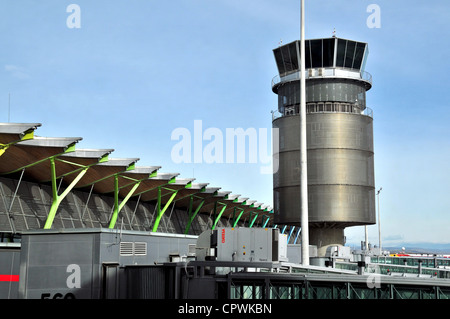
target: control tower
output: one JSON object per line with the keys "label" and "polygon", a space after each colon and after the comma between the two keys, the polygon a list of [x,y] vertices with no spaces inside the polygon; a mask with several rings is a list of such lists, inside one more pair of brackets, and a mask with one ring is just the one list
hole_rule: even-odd
{"label": "control tower", "polygon": [[[366,93],[372,86],[371,75],[364,71],[368,52],[367,43],[333,37],[320,39],[305,40],[306,123],[307,147],[307,164],[309,227],[309,244],[317,246],[319,255],[324,255],[328,245],[345,245],[344,228],[351,226],[375,224],[375,206],[373,128],[372,110],[366,106]],[[278,153],[273,153],[274,161],[278,161],[278,169],[274,174],[273,182],[275,223],[279,225],[290,225],[301,226],[300,171],[300,41],[294,41],[273,50],[279,74],[272,80],[272,91],[278,95],[278,110],[273,117],[273,128],[279,128]]]}

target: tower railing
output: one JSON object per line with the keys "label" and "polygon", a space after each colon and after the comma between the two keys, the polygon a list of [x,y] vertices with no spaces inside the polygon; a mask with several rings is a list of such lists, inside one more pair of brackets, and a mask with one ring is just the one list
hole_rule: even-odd
{"label": "tower railing", "polygon": [[[369,72],[363,71],[359,72],[353,69],[343,68],[313,68],[305,70],[306,79],[319,78],[327,78],[340,77],[361,80],[366,82],[372,85],[372,76]],[[272,88],[282,82],[286,82],[298,80],[300,79],[300,71],[296,71],[291,73],[281,76],[281,78],[279,74],[273,77],[271,82]]]}
{"label": "tower railing", "polygon": [[[373,118],[373,111],[370,107],[366,107],[362,109],[356,105],[354,105],[347,103],[342,103],[320,102],[318,103],[307,103],[306,110],[306,114],[321,113],[341,113],[354,114],[366,116]],[[299,114],[298,109],[298,105],[292,105],[284,108],[283,112],[276,110],[272,111],[272,120],[279,119],[277,118],[283,117],[297,115]]]}

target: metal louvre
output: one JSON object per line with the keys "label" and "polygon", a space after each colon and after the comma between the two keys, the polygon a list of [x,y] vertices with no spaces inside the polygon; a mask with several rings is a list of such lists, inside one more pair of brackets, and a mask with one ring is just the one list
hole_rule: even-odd
{"label": "metal louvre", "polygon": [[145,242],[120,242],[120,246],[119,250],[120,252],[120,256],[146,256],[147,254],[147,243]]}
{"label": "metal louvre", "polygon": [[120,249],[119,247],[120,255],[123,256],[132,256],[134,251],[134,243],[132,242],[120,242]]}
{"label": "metal louvre", "polygon": [[143,256],[147,255],[147,243],[145,242],[135,242],[134,245],[134,252],[133,250],[134,255],[139,256]]}

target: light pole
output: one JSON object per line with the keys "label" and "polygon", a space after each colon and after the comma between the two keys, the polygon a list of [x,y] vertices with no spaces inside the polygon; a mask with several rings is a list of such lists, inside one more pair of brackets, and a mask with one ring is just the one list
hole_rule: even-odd
{"label": "light pole", "polygon": [[382,189],[380,186],[380,189],[379,189],[376,194],[377,196],[378,205],[377,203],[378,209],[378,227],[379,239],[379,243],[380,253],[382,252],[381,237],[381,228],[380,211],[379,196]]}
{"label": "light pole", "polygon": [[300,189],[301,211],[301,249],[302,265],[309,265],[309,236],[308,197],[308,193],[307,189],[308,185],[307,176],[307,158],[306,135],[306,96],[305,73],[305,17],[304,0],[301,0],[301,26],[300,59],[301,57],[300,66],[300,109],[299,107],[300,115]]}

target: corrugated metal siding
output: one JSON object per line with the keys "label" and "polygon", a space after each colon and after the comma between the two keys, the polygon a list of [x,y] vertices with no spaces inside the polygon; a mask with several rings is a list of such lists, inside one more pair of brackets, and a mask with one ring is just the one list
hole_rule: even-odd
{"label": "corrugated metal siding", "polygon": [[134,266],[130,267],[126,267],[125,269],[127,285],[127,299],[158,299],[173,298],[173,290],[170,285],[171,279],[171,274],[173,270],[169,268],[161,266]]}

